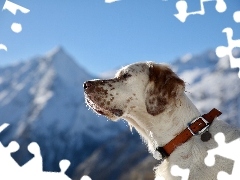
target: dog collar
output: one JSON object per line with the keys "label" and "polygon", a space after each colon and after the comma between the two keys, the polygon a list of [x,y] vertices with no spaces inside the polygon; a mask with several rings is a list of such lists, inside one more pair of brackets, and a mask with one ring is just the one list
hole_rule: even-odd
{"label": "dog collar", "polygon": [[220,111],[214,108],[208,113],[194,119],[189,123],[188,124],[186,129],[184,130],[168,143],[165,146],[161,147],[157,147],[156,150],[158,152],[162,155],[162,161],[168,157],[169,157],[172,152],[179,146],[186,142],[192,137],[198,135],[200,135],[207,131],[209,127],[212,123],[214,119],[222,114]]}

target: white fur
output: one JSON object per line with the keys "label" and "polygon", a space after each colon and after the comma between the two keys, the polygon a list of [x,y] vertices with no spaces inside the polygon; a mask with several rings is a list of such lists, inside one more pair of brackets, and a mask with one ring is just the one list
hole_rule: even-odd
{"label": "white fur", "polygon": [[[165,65],[150,63],[136,63],[125,67],[120,70],[119,71],[114,79],[106,80],[96,80],[85,82],[85,92],[86,100],[90,107],[113,120],[124,119],[139,132],[148,146],[150,152],[153,154],[157,146],[163,146],[171,140],[178,134],[186,128],[188,122],[201,115],[199,111],[186,95],[184,91],[184,87],[179,83],[175,85],[177,89],[173,100],[162,93],[167,102],[162,112],[155,114],[149,113],[153,107],[153,110],[157,104],[157,100],[152,103],[146,102],[150,95],[152,96],[152,100],[154,100],[163,92],[154,91],[156,80],[150,82],[149,75],[154,76],[158,76],[156,72],[150,72],[153,66],[158,68],[160,72],[159,78],[164,77],[164,71],[168,72],[167,76],[172,76],[165,78],[169,81],[178,77],[173,73],[169,75],[169,68]],[[232,165],[227,159],[218,158],[218,159],[213,167],[207,167],[204,163],[204,159],[207,154],[207,150],[217,147],[217,144],[213,138],[207,142],[202,142],[199,136],[195,136],[179,147],[161,164],[156,167],[155,170],[156,177],[163,177],[167,180],[173,180],[181,178],[172,176],[170,172],[172,166],[177,165],[183,169],[190,168],[190,174],[189,179],[194,180],[209,180],[216,179],[218,172],[222,170],[231,174]],[[223,132],[226,137],[226,141],[230,141],[240,137],[240,131],[217,119],[212,124],[209,131],[213,136],[219,132]],[[101,88],[96,91],[92,86],[99,87]],[[160,90],[164,88],[164,82],[161,86]],[[154,93],[149,95],[149,91]],[[149,110],[145,107],[148,106]]]}

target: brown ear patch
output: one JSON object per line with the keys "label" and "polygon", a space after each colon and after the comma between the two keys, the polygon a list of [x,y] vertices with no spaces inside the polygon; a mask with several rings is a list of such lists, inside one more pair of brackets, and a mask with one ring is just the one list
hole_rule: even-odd
{"label": "brown ear patch", "polygon": [[163,97],[159,96],[158,96],[154,94],[152,94],[152,96],[150,91],[150,95],[148,99],[146,99],[146,104],[147,112],[152,115],[154,116],[159,114],[163,112],[164,111],[167,104],[167,99]]}
{"label": "brown ear patch", "polygon": [[146,105],[148,113],[152,115],[155,115],[159,114],[165,110],[167,105],[168,104],[173,101],[175,101],[176,98],[179,92],[184,89],[185,85],[183,80],[182,80],[168,67],[164,65],[158,65],[152,64],[149,69],[149,87],[147,90]]}

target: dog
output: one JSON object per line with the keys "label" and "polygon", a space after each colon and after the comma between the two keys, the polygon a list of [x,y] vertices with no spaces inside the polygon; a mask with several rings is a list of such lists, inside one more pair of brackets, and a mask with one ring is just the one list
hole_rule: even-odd
{"label": "dog", "polygon": [[[207,150],[215,148],[218,146],[213,137],[219,132],[223,132],[227,143],[240,137],[240,131],[217,118],[218,114],[212,118],[212,122],[210,125],[201,115],[199,111],[185,93],[185,82],[175,74],[168,65],[162,64],[158,64],[151,62],[139,62],[121,68],[112,79],[101,80],[97,79],[85,82],[84,87],[85,100],[88,106],[94,110],[98,114],[103,115],[114,121],[121,119],[126,120],[130,127],[134,127],[147,145],[150,152],[156,157],[156,152],[158,157],[161,161],[155,168],[155,177],[162,177],[168,180],[182,179],[171,174],[171,166],[178,165],[181,169],[190,169],[189,180],[210,180],[217,179],[217,175],[219,171],[224,171],[231,174],[233,166],[232,161],[220,157],[216,157],[216,163],[212,168],[205,165],[204,160],[207,155]],[[173,152],[169,153],[162,149],[176,138],[182,140],[182,137],[176,137],[185,130],[191,137],[185,141],[177,145],[173,144]],[[198,124],[205,124],[209,126],[203,128],[201,133],[194,133],[192,127],[193,120],[200,117]],[[202,141],[202,135],[207,132],[211,135]]]}

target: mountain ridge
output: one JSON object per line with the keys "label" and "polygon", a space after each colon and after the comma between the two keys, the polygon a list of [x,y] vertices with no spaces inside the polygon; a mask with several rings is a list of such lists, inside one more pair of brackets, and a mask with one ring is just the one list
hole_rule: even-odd
{"label": "mountain ridge", "polygon": [[[0,69],[0,76],[2,80],[0,84],[0,107],[1,123],[10,122],[10,127],[4,132],[4,136],[1,136],[1,140],[5,146],[12,140],[16,140],[21,146],[20,150],[14,154],[14,157],[19,164],[22,165],[32,158],[27,149],[28,144],[32,142],[37,142],[40,146],[44,162],[44,169],[57,171],[59,161],[64,158],[69,159],[71,163],[69,175],[74,171],[74,166],[83,160],[96,148],[109,138],[116,136],[121,130],[124,125],[118,125],[108,121],[103,117],[98,117],[86,107],[82,85],[84,81],[94,78],[85,71],[79,67],[75,62],[62,48],[59,48],[43,56],[35,57],[34,59],[5,68]],[[78,158],[74,157],[75,153],[79,154]],[[89,149],[84,152],[85,148]],[[89,140],[91,143],[86,142]]]}

